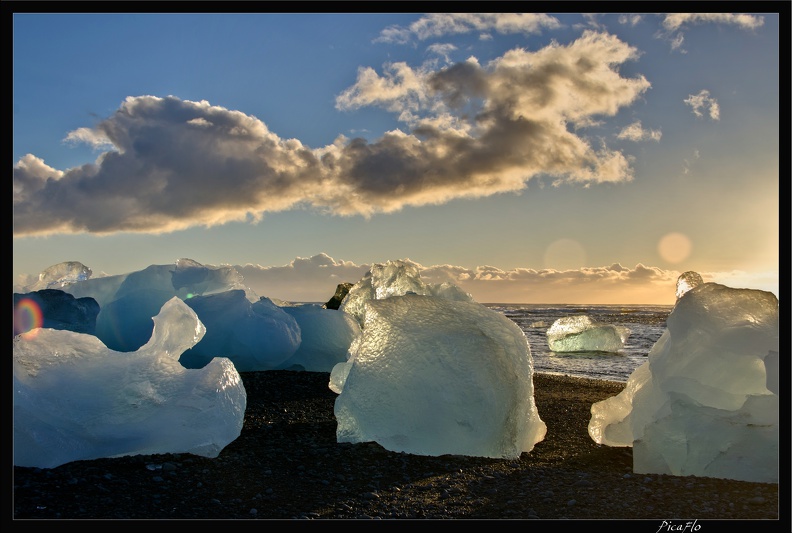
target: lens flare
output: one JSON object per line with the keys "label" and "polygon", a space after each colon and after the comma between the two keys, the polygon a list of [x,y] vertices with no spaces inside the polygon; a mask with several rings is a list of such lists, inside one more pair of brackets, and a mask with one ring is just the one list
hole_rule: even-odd
{"label": "lens flare", "polygon": [[657,248],[659,253],[664,260],[670,263],[676,264],[681,262],[688,258],[692,249],[692,244],[690,239],[682,233],[672,232],[662,237],[658,244]]}
{"label": "lens flare", "polygon": [[544,267],[559,270],[574,270],[586,265],[587,258],[585,250],[581,244],[572,239],[562,238],[549,245],[544,254]]}
{"label": "lens flare", "polygon": [[23,298],[17,304],[14,313],[14,335],[22,335],[23,338],[30,338],[36,335],[35,330],[43,326],[44,320],[43,313],[38,303],[30,298]]}

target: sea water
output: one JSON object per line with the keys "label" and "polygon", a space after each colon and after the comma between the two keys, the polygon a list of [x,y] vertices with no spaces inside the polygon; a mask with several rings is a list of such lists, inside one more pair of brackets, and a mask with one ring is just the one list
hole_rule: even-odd
{"label": "sea water", "polygon": [[[531,351],[535,372],[622,382],[626,382],[634,370],[646,361],[650,350],[666,329],[666,319],[674,306],[668,305],[571,305],[507,304],[484,304],[493,310],[501,313],[516,323],[526,335]],[[552,352],[548,346],[546,331],[558,318],[587,314],[593,322],[624,326],[631,330],[623,348],[616,353],[604,352]]]}

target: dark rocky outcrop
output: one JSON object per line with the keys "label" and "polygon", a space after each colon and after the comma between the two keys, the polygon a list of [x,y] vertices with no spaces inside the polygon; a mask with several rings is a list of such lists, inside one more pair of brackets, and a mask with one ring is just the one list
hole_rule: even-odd
{"label": "dark rocky outcrop", "polygon": [[337,287],[334,296],[326,303],[324,304],[324,308],[337,310],[344,298],[348,293],[354,284],[349,282],[345,282],[337,285]]}

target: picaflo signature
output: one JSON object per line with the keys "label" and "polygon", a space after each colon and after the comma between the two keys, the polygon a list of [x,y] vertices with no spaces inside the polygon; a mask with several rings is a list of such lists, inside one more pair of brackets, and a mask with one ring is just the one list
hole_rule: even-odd
{"label": "picaflo signature", "polygon": [[683,523],[663,520],[656,533],[666,532],[667,533],[673,532],[678,533],[682,533],[695,532],[701,529],[701,525],[697,525],[697,520],[689,521]]}

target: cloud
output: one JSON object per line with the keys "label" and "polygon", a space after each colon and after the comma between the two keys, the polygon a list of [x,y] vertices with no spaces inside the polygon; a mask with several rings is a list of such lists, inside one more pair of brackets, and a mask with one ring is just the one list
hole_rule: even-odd
{"label": "cloud", "polygon": [[455,45],[448,43],[436,43],[431,45],[427,49],[427,53],[435,54],[443,58],[447,63],[451,63],[450,57],[450,53],[458,49]]}
{"label": "cloud", "polygon": [[[534,269],[525,268],[503,269],[489,265],[479,266],[472,269],[448,264],[425,266],[408,258],[401,258],[405,262],[413,265],[419,270],[421,278],[427,284],[450,282],[470,293],[481,303],[507,302],[522,303],[674,303],[676,281],[681,272],[665,270],[640,264],[631,269],[618,263],[601,267],[588,267],[574,270]],[[285,266],[238,265],[234,267],[245,278],[245,283],[259,295],[291,301],[328,301],[338,284],[344,282],[357,283],[372,266],[334,259],[324,252],[309,258],[297,258]],[[585,302],[580,300],[581,294],[590,299]],[[625,301],[626,294],[634,300]]]}
{"label": "cloud", "polygon": [[636,26],[643,19],[643,15],[637,14],[623,14],[618,17],[618,22],[625,25],[632,26]]}
{"label": "cloud", "polygon": [[[617,263],[600,267],[588,267],[572,270],[538,269],[523,268],[503,269],[488,265],[469,268],[447,264],[426,266],[404,257],[404,262],[414,265],[420,273],[421,280],[428,284],[451,282],[472,295],[479,303],[596,304],[648,304],[669,305],[675,302],[676,280],[682,272],[637,264],[633,269]],[[263,266],[258,264],[232,265],[244,277],[244,283],[259,296],[294,302],[326,302],[332,297],[338,284],[346,282],[357,284],[370,269],[372,265],[334,259],[324,252],[307,258],[299,257],[283,266]],[[778,295],[778,271],[750,274],[740,271],[723,272],[699,272],[705,280],[729,285],[771,291]],[[40,277],[36,275],[18,275],[14,284],[14,292],[23,292]],[[107,276],[94,270],[93,278]]]}
{"label": "cloud", "polygon": [[341,109],[352,109],[377,104],[392,112],[399,112],[412,109],[418,109],[421,105],[421,100],[427,100],[425,83],[421,79],[424,73],[414,70],[404,62],[385,64],[385,75],[381,78],[372,67],[359,67],[355,85],[347,89],[336,98],[336,108]]}
{"label": "cloud", "polygon": [[663,135],[660,130],[648,130],[643,128],[640,121],[636,121],[622,129],[616,137],[620,139],[634,141],[650,140],[659,141]]}
{"label": "cloud", "polygon": [[706,111],[712,120],[719,120],[720,116],[719,104],[714,98],[710,97],[710,94],[708,90],[703,90],[695,95],[691,95],[683,101],[689,105],[696,116],[702,117]]}
{"label": "cloud", "polygon": [[589,29],[598,30],[604,29],[605,26],[599,21],[600,14],[596,13],[581,13],[584,20],[584,23],[577,23],[572,25],[573,28],[577,30],[583,30],[587,28]]}
{"label": "cloud", "polygon": [[174,97],[128,97],[113,116],[97,124],[95,138],[108,138],[116,150],[103,153],[96,162],[62,172],[49,169],[41,162],[36,165],[28,164],[36,157],[29,155],[14,167],[13,178],[15,190],[14,211],[15,235],[63,232],[104,234],[121,231],[166,232],[198,225],[214,225],[236,220],[259,220],[263,212],[285,209],[320,193],[322,176],[316,169],[321,165],[316,155],[296,140],[284,140],[271,133],[263,123],[254,117],[201,102],[182,101]]}
{"label": "cloud", "polygon": [[382,75],[370,67],[360,68],[356,83],[337,96],[337,108],[351,111],[364,106],[379,106],[398,115],[406,130],[396,129],[371,142],[339,136],[333,144],[312,150],[297,139],[282,139],[256,117],[201,101],[151,96],[128,97],[114,114],[89,129],[74,130],[67,138],[97,145],[110,142],[114,149],[101,154],[95,162],[61,172],[32,155],[24,156],[13,168],[15,236],[61,233],[170,232],[196,226],[212,226],[234,221],[258,223],[266,213],[304,207],[343,216],[396,212],[407,205],[418,206],[524,190],[528,180],[550,178],[555,185],[630,181],[633,176],[628,157],[603,145],[593,146],[581,131],[636,101],[651,86],[643,76],[628,78],[620,76],[618,66],[637,57],[637,50],[610,34],[588,31],[566,47],[555,43],[534,52],[516,48],[484,66],[474,58],[435,70],[428,64],[414,68],[402,62],[387,64]]}
{"label": "cloud", "polygon": [[528,13],[433,13],[424,16],[412,23],[407,28],[396,25],[385,28],[374,42],[404,44],[414,39],[423,40],[448,35],[475,32],[485,33],[491,31],[503,34],[523,33],[528,34],[541,33],[542,29],[556,29],[562,26],[555,17],[544,14]]}
{"label": "cloud", "polygon": [[471,269],[451,265],[419,266],[422,280],[428,283],[439,283],[449,280],[473,295],[476,300],[483,303],[616,303],[627,304],[650,303],[673,303],[675,298],[675,285],[680,272],[665,270],[640,264],[631,269],[616,263],[609,266],[584,268],[572,270],[537,269],[519,268],[505,270],[492,266],[481,266]]}
{"label": "cloud", "polygon": [[684,41],[683,30],[688,26],[708,23],[713,24],[719,24],[734,25],[741,29],[748,30],[754,30],[764,25],[764,17],[754,15],[726,13],[672,13],[663,15],[662,27],[665,29],[656,35],[670,41],[672,49],[687,53],[681,48]]}
{"label": "cloud", "polygon": [[83,127],[68,133],[67,137],[63,141],[74,144],[87,144],[97,149],[113,148],[113,142],[100,131],[94,130]]}
{"label": "cloud", "polygon": [[355,283],[361,279],[370,268],[368,264],[358,265],[349,261],[337,261],[325,253],[321,253],[308,258],[297,258],[284,266],[265,266],[249,264],[233,267],[245,278],[245,283],[259,295],[293,301],[319,301],[323,303],[332,297],[337,285],[344,282]]}
{"label": "cloud", "polygon": [[773,292],[777,297],[779,294],[779,280],[778,271],[751,272],[751,273],[739,270],[732,270],[732,271],[701,273],[706,280],[736,288],[747,288],[757,290],[763,290],[769,292]]}
{"label": "cloud", "polygon": [[47,185],[47,180],[53,180],[57,181],[63,177],[64,173],[45,164],[43,160],[28,153],[14,165],[13,194],[13,202],[15,207],[18,204],[23,204],[33,198],[43,190]]}
{"label": "cloud", "polygon": [[694,149],[692,155],[690,159],[687,158],[683,159],[683,167],[682,172],[684,175],[689,174],[690,170],[693,165],[700,157],[700,153],[698,149]]}
{"label": "cloud", "polygon": [[742,29],[748,29],[752,30],[761,27],[764,23],[764,17],[745,14],[721,13],[671,13],[665,15],[662,24],[665,29],[669,31],[677,31],[686,26],[706,23],[725,24],[735,25]]}

